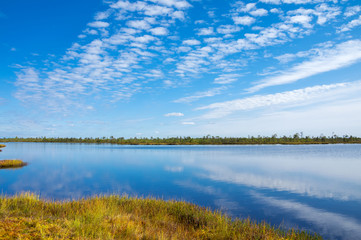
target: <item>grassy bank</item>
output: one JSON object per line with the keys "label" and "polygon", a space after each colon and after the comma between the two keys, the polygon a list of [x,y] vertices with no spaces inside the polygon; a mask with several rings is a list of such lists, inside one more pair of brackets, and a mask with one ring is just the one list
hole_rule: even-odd
{"label": "grassy bank", "polygon": [[0,160],[0,169],[3,168],[19,168],[27,165],[26,163],[21,160]]}
{"label": "grassy bank", "polygon": [[218,213],[183,202],[167,201],[148,199],[140,199],[116,196],[98,197],[76,201],[60,202],[40,200],[35,194],[23,194],[15,197],[0,197],[0,239],[321,239],[321,237],[310,235],[306,233],[292,230],[288,232],[273,228],[264,223],[260,224],[253,223],[248,220],[239,220],[233,221],[229,218]]}

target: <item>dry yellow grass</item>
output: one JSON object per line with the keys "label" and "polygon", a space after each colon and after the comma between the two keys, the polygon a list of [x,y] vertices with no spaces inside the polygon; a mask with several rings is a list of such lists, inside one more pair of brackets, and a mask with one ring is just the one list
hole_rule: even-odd
{"label": "dry yellow grass", "polygon": [[21,160],[0,160],[0,169],[3,168],[17,168],[22,167],[28,164],[26,164],[26,163]]}
{"label": "dry yellow grass", "polygon": [[322,239],[319,236],[293,230],[287,232],[271,227],[265,223],[257,224],[247,220],[233,220],[219,213],[184,202],[143,199],[115,196],[100,196],[88,199],[62,202],[41,200],[38,196],[28,193],[13,197],[0,197],[0,239],[133,239],[244,239]]}

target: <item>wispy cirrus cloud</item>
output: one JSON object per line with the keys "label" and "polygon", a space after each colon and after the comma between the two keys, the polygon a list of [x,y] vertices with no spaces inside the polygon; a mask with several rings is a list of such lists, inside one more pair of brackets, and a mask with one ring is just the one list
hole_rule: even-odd
{"label": "wispy cirrus cloud", "polygon": [[240,74],[230,73],[228,74],[221,74],[219,77],[215,78],[214,83],[219,84],[229,84],[235,82],[241,77],[244,75]]}
{"label": "wispy cirrus cloud", "polygon": [[247,90],[250,92],[254,92],[262,89],[267,87],[291,83],[314,75],[339,69],[345,67],[349,66],[361,60],[361,40],[351,40],[346,42],[341,43],[332,48],[323,49],[319,51],[318,55],[309,60],[296,65],[290,69],[276,76],[267,78],[257,83],[252,87]]}
{"label": "wispy cirrus cloud", "polygon": [[257,95],[241,99],[211,104],[203,107],[196,108],[196,110],[211,110],[208,112],[201,116],[201,118],[206,119],[221,118],[236,112],[252,110],[260,108],[284,105],[284,106],[289,107],[299,104],[301,105],[310,104],[314,104],[319,101],[325,101],[331,98],[347,96],[360,90],[361,88],[361,82],[350,82],[346,83],[341,83],[326,85],[321,85],[290,91],[273,94],[263,95]]}
{"label": "wispy cirrus cloud", "polygon": [[217,87],[219,88],[215,88],[202,92],[196,92],[194,95],[181,98],[173,101],[173,102],[178,103],[188,103],[199,100],[199,99],[207,97],[212,97],[216,95],[220,94],[227,88],[225,87]]}
{"label": "wispy cirrus cloud", "polygon": [[187,121],[189,122],[182,122],[182,125],[195,125],[195,122],[191,122]]}
{"label": "wispy cirrus cloud", "polygon": [[184,114],[179,112],[171,112],[173,113],[168,113],[163,116],[167,117],[180,117],[184,116]]}

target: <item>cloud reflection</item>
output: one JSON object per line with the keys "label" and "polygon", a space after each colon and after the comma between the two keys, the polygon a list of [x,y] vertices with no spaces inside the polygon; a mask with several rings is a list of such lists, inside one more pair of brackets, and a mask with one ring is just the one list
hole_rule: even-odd
{"label": "cloud reflection", "polygon": [[236,171],[230,166],[225,166],[221,167],[217,166],[203,166],[206,171],[205,173],[200,174],[200,176],[217,181],[243,185],[251,187],[276,190],[277,191],[282,191],[319,198],[328,198],[347,201],[348,200],[361,200],[361,192],[356,190],[357,186],[347,184],[330,179],[321,179],[314,175],[306,177],[285,174],[278,176],[272,174],[262,173],[262,174],[247,172],[247,170],[243,170],[243,172]]}
{"label": "cloud reflection", "polygon": [[[310,197],[332,199],[344,201],[354,200],[361,201],[361,175],[358,173],[361,168],[361,161],[358,157],[360,153],[360,146],[345,146],[339,145],[332,148],[325,146],[241,146],[223,147],[215,148],[210,151],[195,152],[190,151],[186,154],[182,154],[182,162],[184,166],[190,169],[198,169],[193,173],[200,177],[216,181],[242,185],[256,188],[269,189],[277,191],[285,191]],[[195,161],[189,161],[189,159],[198,159]]]}
{"label": "cloud reflection", "polygon": [[358,239],[361,235],[361,222],[349,217],[336,213],[330,212],[312,207],[305,204],[299,203],[294,201],[286,200],[282,200],[275,198],[271,197],[267,197],[261,194],[253,192],[253,197],[257,200],[271,207],[276,211],[280,210],[288,213],[301,220],[304,220],[312,224],[316,231],[325,236],[332,239],[338,238],[349,239],[349,240]]}

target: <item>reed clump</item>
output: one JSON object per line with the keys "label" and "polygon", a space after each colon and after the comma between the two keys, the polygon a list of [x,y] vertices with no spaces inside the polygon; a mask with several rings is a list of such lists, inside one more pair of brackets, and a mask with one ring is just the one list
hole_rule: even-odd
{"label": "reed clump", "polygon": [[27,163],[26,163],[21,160],[0,160],[0,169],[3,168],[19,168],[27,165]]}
{"label": "reed clump", "polygon": [[12,197],[0,196],[0,239],[263,239],[321,239],[320,236],[294,230],[284,231],[270,226],[265,223],[258,224],[249,220],[232,220],[228,217],[220,213],[188,203],[177,201],[165,201],[161,200],[132,198],[125,196],[101,196],[75,201],[52,201],[42,200],[36,195],[29,193],[25,193]]}

